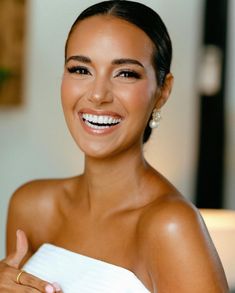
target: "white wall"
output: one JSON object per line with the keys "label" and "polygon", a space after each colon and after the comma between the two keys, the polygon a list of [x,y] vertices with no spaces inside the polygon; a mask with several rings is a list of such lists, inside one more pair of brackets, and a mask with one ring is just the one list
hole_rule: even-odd
{"label": "white wall", "polygon": [[[65,38],[69,28],[79,11],[89,5],[98,1],[56,0],[58,1],[35,0],[29,1],[28,26],[28,36],[26,58],[25,103],[18,109],[0,109],[0,259],[4,255],[5,221],[8,200],[13,191],[24,182],[35,178],[69,176],[81,172],[83,165],[83,156],[70,137],[65,125],[60,104],[60,83],[63,65],[63,54]],[[160,127],[153,136],[146,148],[146,157],[157,169],[161,171],[188,197],[192,197],[194,184],[195,162],[195,149],[197,133],[198,101],[195,88],[195,69],[197,62],[201,23],[201,11],[203,0],[190,1],[186,0],[151,0],[146,0],[141,2],[151,6],[160,14],[167,25],[173,41],[174,53],[173,71],[175,76],[175,86],[170,100],[163,111],[163,119]]]}

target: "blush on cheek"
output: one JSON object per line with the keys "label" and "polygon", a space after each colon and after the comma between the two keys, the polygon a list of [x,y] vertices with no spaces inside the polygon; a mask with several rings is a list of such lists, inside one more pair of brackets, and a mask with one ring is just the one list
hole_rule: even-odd
{"label": "blush on cheek", "polygon": [[151,104],[154,97],[153,91],[148,88],[144,83],[143,85],[135,88],[130,92],[130,90],[128,95],[127,93],[125,98],[127,103],[130,103],[131,108],[134,110],[139,111],[140,109],[140,108],[144,111],[147,107],[148,109],[150,102]]}
{"label": "blush on cheek", "polygon": [[81,89],[77,83],[73,80],[69,79],[65,77],[62,79],[61,90],[61,94],[62,102],[67,103],[72,103],[76,101],[81,95]]}

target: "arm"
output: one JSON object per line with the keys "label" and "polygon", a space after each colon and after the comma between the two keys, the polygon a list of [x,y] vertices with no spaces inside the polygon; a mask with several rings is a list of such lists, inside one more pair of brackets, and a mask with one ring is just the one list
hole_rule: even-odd
{"label": "arm", "polygon": [[15,192],[12,196],[9,203],[8,212],[6,235],[6,255],[14,253],[16,246],[16,233],[18,229],[19,229],[25,232],[29,240],[27,252],[21,265],[33,254],[30,243],[30,224],[32,221],[30,215],[33,209],[33,205],[32,201],[29,196],[29,189],[27,185],[31,185],[28,184],[21,187],[17,190]]}
{"label": "arm", "polygon": [[228,293],[228,287],[225,275],[218,255],[202,219],[196,209],[181,199],[174,202],[163,204],[159,211],[149,216],[148,222],[148,226],[145,230],[145,243],[142,247],[146,265],[148,269],[154,292],[163,293],[169,293],[173,292],[184,293],[199,293],[203,292],[218,293]]}
{"label": "arm", "polygon": [[37,180],[25,184],[15,191],[10,201],[8,213],[7,228],[7,254],[11,253],[15,248],[16,241],[15,234],[18,229],[23,230],[26,234],[29,241],[29,251],[27,257],[30,257],[38,248],[42,244],[46,242],[50,242],[58,231],[58,228],[61,221],[61,214],[59,213],[60,207],[59,200],[61,191],[60,185],[58,180]]}
{"label": "arm", "polygon": [[0,292],[36,292],[61,292],[57,285],[52,285],[25,272],[20,277],[20,284],[17,280],[17,277],[21,271],[22,264],[32,255],[32,251],[29,246],[27,237],[23,231],[18,230],[19,228],[25,230],[30,236],[30,230],[34,221],[32,215],[35,211],[35,207],[32,200],[29,197],[29,191],[31,188],[31,184],[28,184],[29,187],[25,186],[17,190],[12,197],[9,206],[7,226],[7,257],[0,262]]}

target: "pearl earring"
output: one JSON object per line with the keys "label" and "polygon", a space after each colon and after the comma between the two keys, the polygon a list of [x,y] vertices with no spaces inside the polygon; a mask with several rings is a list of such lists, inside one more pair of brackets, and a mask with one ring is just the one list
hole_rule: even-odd
{"label": "pearl earring", "polygon": [[156,109],[156,107],[153,111],[152,116],[152,118],[149,123],[150,128],[158,128],[160,124],[160,120],[162,119],[161,115],[161,111],[160,109]]}

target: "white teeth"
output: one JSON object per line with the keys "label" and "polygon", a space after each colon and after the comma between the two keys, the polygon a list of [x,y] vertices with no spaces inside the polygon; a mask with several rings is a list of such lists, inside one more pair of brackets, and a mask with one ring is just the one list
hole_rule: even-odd
{"label": "white teeth", "polygon": [[106,115],[104,118],[104,122],[102,123],[107,124],[108,122],[108,117]]}
{"label": "white teeth", "polygon": [[[85,121],[86,122],[97,123],[98,124],[116,124],[121,122],[121,119],[115,118],[111,116],[107,115],[95,115],[84,113],[83,112],[82,117]],[[102,127],[106,127],[102,125],[102,126],[93,125],[93,126],[97,126],[98,128]],[[89,123],[89,127],[91,124]]]}
{"label": "white teeth", "polygon": [[98,122],[99,124],[103,124],[104,122],[104,116],[99,116],[98,118]]}

